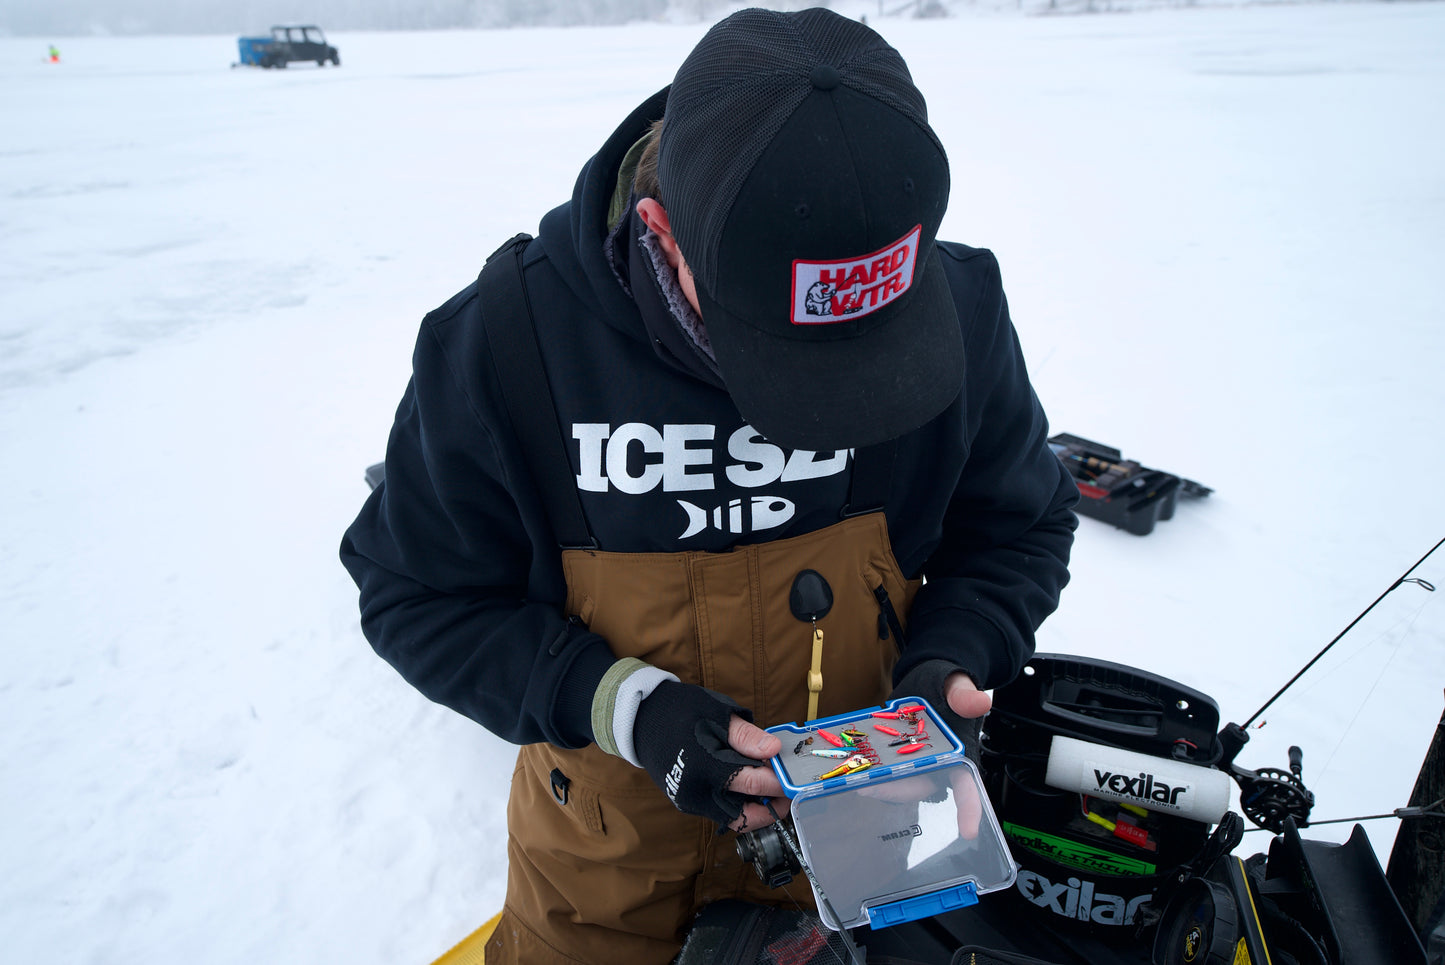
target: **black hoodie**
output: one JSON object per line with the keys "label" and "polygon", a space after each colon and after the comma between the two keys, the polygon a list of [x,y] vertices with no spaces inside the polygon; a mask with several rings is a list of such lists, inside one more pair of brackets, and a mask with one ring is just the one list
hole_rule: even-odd
{"label": "black hoodie", "polygon": [[[359,587],[362,628],[375,650],[425,695],[466,715],[509,741],[576,747],[591,742],[591,697],[614,657],[605,640],[566,620],[559,551],[507,416],[481,334],[475,282],[424,318],[415,351],[413,377],[400,404],[387,448],[385,481],[369,498],[342,541],[341,558]],[[847,500],[853,453],[785,450],[760,437],[739,414],[719,379],[698,360],[645,274],[636,270],[638,225],[622,235],[628,271],[608,256],[608,209],[624,155],[664,110],[666,90],[637,108],[580,173],[572,200],[545,215],[523,265],[546,370],[589,526],[601,550],[620,552],[726,551],[734,546],[796,536],[834,524]],[[940,242],[939,251],[963,329],[967,362],[959,397],[937,418],[898,441],[885,511],[894,554],[906,576],[927,578],[910,613],[909,639],[894,679],[926,660],[942,659],[967,670],[984,689],[1011,681],[1033,650],[1033,635],[1065,586],[1078,490],[1048,446],[1046,418],[1030,385],[991,252]]]}

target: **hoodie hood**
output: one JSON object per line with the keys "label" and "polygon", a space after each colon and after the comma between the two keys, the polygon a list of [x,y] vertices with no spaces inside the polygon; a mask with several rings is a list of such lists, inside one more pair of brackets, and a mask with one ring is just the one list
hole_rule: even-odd
{"label": "hoodie hood", "polygon": [[637,213],[627,185],[619,185],[620,172],[629,162],[629,156],[664,110],[669,89],[663,89],[634,110],[583,168],[577,180],[572,200],[544,216],[539,234],[569,287],[586,303],[593,306],[608,323],[631,338],[648,343],[662,362],[726,392],[715,362],[698,348],[669,305],[668,285],[658,278],[653,258],[641,239],[647,230]]}
{"label": "hoodie hood", "polygon": [[[571,201],[555,209],[542,218],[539,234],[563,278],[578,297],[599,310],[609,324],[640,340],[648,340],[648,328],[634,300],[620,282],[607,254],[610,232],[608,219],[620,167],[630,148],[645,135],[650,125],[663,116],[668,90],[664,88],[637,107],[621,124],[582,169],[575,184]],[[636,245],[633,236],[623,236],[629,245]]]}

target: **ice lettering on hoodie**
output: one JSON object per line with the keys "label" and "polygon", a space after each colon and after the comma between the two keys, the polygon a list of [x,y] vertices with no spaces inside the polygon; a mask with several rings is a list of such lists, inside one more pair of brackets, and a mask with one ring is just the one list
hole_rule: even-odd
{"label": "ice lettering on hoodie", "polygon": [[[823,478],[845,472],[853,450],[826,452],[787,450],[771,443],[748,424],[728,435],[723,454],[716,450],[717,427],[709,424],[666,424],[660,427],[634,422],[614,426],[604,423],[573,423],[572,436],[578,444],[578,489],[589,492],[641,495],[660,490],[664,492],[712,491],[718,488],[715,473],[718,468],[733,487],[751,489]],[[707,506],[702,499],[675,500],[685,517],[678,539],[686,539],[710,528],[735,535],[780,527],[793,517],[796,507],[792,501],[774,494],[760,494]]]}
{"label": "ice lettering on hoodie", "polygon": [[[716,428],[710,425],[664,425],[661,430],[643,423],[625,423],[614,429],[606,424],[573,424],[573,438],[579,440],[581,472],[577,475],[578,487],[584,491],[605,492],[611,487],[632,495],[647,493],[661,486],[666,491],[708,490],[714,488],[712,473],[691,473],[690,467],[711,464],[711,449],[693,448],[688,443],[700,441],[711,442]],[[635,474],[630,470],[629,461],[634,448],[644,454]],[[647,457],[662,456],[659,462]]]}

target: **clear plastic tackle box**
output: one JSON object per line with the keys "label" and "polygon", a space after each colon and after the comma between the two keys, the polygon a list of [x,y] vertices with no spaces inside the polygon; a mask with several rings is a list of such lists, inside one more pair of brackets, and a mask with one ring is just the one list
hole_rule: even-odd
{"label": "clear plastic tackle box", "polygon": [[882,706],[799,724],[783,724],[768,729],[783,740],[783,750],[771,762],[790,800],[798,844],[815,878],[814,888],[823,922],[836,931],[860,926],[885,927],[976,904],[979,895],[1012,886],[1017,870],[974,764],[965,755],[965,747],[923,699],[901,698]]}

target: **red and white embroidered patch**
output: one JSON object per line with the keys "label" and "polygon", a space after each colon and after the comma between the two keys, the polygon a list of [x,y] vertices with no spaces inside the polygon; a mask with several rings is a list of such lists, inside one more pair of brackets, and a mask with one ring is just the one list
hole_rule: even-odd
{"label": "red and white embroidered patch", "polygon": [[794,260],[793,266],[792,305],[791,322],[796,325],[829,324],[858,319],[883,307],[907,291],[913,282],[921,229],[920,224],[896,242],[868,255],[833,261],[814,261]]}

